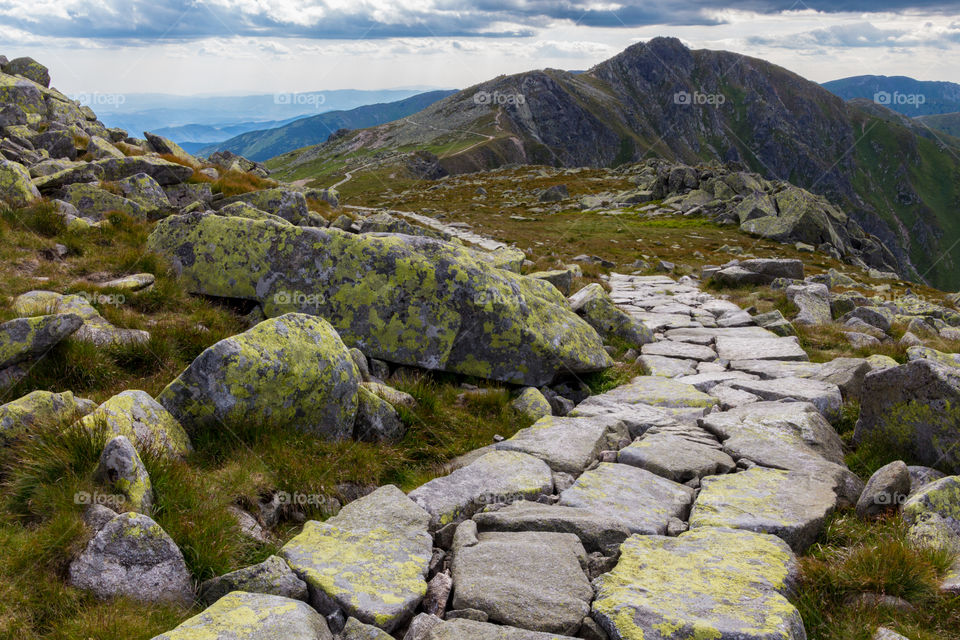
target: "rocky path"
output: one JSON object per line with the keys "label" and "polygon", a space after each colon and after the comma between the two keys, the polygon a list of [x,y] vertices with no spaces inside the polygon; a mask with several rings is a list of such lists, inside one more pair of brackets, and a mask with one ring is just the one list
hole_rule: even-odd
{"label": "rocky path", "polygon": [[[219,578],[221,591],[238,591],[160,639],[188,638],[199,629],[232,624],[242,610],[257,610],[262,630],[278,629],[297,638],[330,638],[327,629],[345,639],[403,637],[408,640],[610,638],[802,639],[806,636],[799,613],[789,600],[799,573],[795,554],[809,546],[834,508],[856,501],[863,484],[843,465],[840,440],[826,418],[839,411],[843,368],[811,364],[796,341],[756,327],[737,306],[705,293],[691,280],[615,275],[609,281],[617,305],[655,330],[658,340],[644,346],[641,358],[652,374],[582,402],[565,417],[546,417],[511,438],[464,457],[459,468],[406,494],[389,485],[352,503],[326,522],[311,522],[282,549],[271,569],[250,568]],[[303,580],[305,598],[326,621],[292,601],[279,586]]]}

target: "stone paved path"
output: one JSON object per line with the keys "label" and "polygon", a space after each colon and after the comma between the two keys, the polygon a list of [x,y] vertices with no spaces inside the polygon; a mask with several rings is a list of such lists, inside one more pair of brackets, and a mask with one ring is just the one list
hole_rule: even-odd
{"label": "stone paved path", "polygon": [[[699,289],[695,281],[613,274],[609,281],[616,304],[655,330],[658,340],[643,350],[651,374],[580,404],[567,417],[547,417],[496,446],[473,462],[408,493],[383,489],[350,504],[342,515],[308,528],[280,552],[309,587],[309,601],[341,638],[387,638],[409,626],[406,640],[545,640],[549,638],[799,640],[806,638],[800,615],[790,601],[798,576],[797,555],[810,545],[833,510],[856,501],[862,486],[843,464],[841,442],[827,419],[839,408],[840,388],[817,378],[820,365],[810,364],[796,341],[744,323],[742,310]],[[290,606],[289,616],[304,616],[301,609]]]}

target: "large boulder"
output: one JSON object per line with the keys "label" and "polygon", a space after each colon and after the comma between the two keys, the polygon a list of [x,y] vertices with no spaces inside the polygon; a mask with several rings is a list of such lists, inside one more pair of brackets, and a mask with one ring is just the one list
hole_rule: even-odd
{"label": "large boulder", "polygon": [[861,397],[861,413],[855,429],[854,440],[859,443],[873,441],[897,451],[910,454],[923,464],[941,466],[954,472],[960,471],[960,431],[956,428],[960,420],[960,369],[926,359],[919,359],[900,366],[874,371],[865,377]]}
{"label": "large boulder", "polygon": [[137,451],[125,436],[117,436],[107,443],[101,455],[95,475],[98,481],[111,487],[125,497],[124,505],[129,510],[148,514],[153,506],[153,494],[151,481],[147,471]]}
{"label": "large boulder", "polygon": [[69,391],[60,393],[38,390],[0,406],[0,441],[12,438],[29,431],[36,426],[70,421],[83,416],[95,409],[96,405],[88,400],[76,397]]}
{"label": "large boulder", "polygon": [[215,604],[166,633],[156,636],[153,640],[254,640],[334,640],[326,620],[307,604],[281,596],[235,591],[219,599]]}
{"label": "large boulder", "polygon": [[594,283],[585,287],[573,295],[569,301],[570,308],[585,319],[600,334],[605,337],[617,337],[633,347],[639,347],[654,341],[653,332],[642,322],[633,318],[617,307],[601,285]]}
{"label": "large boulder", "polygon": [[109,437],[126,436],[139,452],[149,452],[162,457],[181,458],[186,456],[193,450],[189,438],[181,425],[168,411],[145,392],[138,390],[127,390],[110,398],[86,416],[79,422],[80,426],[91,430],[103,428]]}
{"label": "large boulder", "polygon": [[94,162],[104,170],[104,179],[114,181],[143,173],[152,177],[161,185],[165,186],[183,183],[191,177],[194,172],[192,168],[156,157],[148,156],[133,156],[121,158],[107,158]]}
{"label": "large boulder", "polygon": [[592,616],[611,638],[635,640],[646,638],[708,638],[715,640],[804,640],[806,636],[800,614],[788,600],[799,576],[799,567],[789,547],[772,535],[710,528],[687,532],[675,538],[656,536],[632,536],[622,545],[620,560],[614,569],[594,580],[597,596],[593,604]]}
{"label": "large boulder", "polygon": [[30,175],[24,166],[19,163],[0,158],[0,202],[14,208],[23,207],[40,198],[40,193],[31,180]]}
{"label": "large boulder", "polygon": [[99,598],[122,596],[144,602],[169,602],[188,604],[193,601],[193,588],[190,574],[180,550],[159,525],[146,515],[129,512],[116,516],[100,529],[77,559],[69,565],[69,583],[78,588],[91,591]]}
{"label": "large boulder", "polygon": [[301,533],[283,547],[280,554],[309,587],[311,603],[327,616],[335,614],[337,608],[363,622],[391,632],[410,619],[427,591],[426,577],[432,553],[432,538],[426,530],[431,516],[395,487],[387,485],[344,507],[339,514],[324,522],[309,521]]}
{"label": "large boulder", "polygon": [[82,319],[74,314],[55,314],[16,319],[0,324],[0,370],[26,361],[35,359],[45,354],[62,340],[77,331],[83,323]]}
{"label": "large boulder", "polygon": [[349,234],[335,229],[282,227],[266,222],[197,214],[171,217],[161,222],[150,237],[149,247],[170,256],[189,290],[204,294],[261,301],[268,316],[294,311],[320,316],[332,323],[347,344],[358,348],[371,358],[534,386],[550,383],[560,372],[584,373],[603,369],[613,364],[595,331],[569,310],[542,297],[527,278],[482,264],[460,247],[439,240],[399,235],[374,236]]}
{"label": "large boulder", "polygon": [[44,87],[50,87],[50,77],[49,70],[43,65],[29,57],[19,57],[3,65],[2,69],[5,74],[21,76],[30,80]]}
{"label": "large boulder", "polygon": [[106,218],[108,214],[115,211],[124,213],[132,217],[146,217],[146,211],[141,205],[134,201],[101,188],[93,184],[76,183],[65,186],[60,195],[62,200],[74,206],[84,217],[96,220],[101,220]]}
{"label": "large boulder", "polygon": [[14,300],[13,309],[19,316],[24,317],[53,313],[62,314],[72,314],[80,317],[84,323],[70,337],[74,340],[93,343],[99,346],[144,342],[149,341],[150,335],[147,331],[118,328],[103,318],[91,303],[88,295],[63,295],[52,291],[35,290],[20,295]]}
{"label": "large boulder", "polygon": [[337,440],[350,438],[353,434],[358,405],[360,374],[348,350],[332,327],[322,319],[302,314],[288,314],[258,324],[246,332],[221,341],[206,350],[157,396],[157,400],[191,432],[206,427],[219,428],[246,421],[292,426],[309,433]]}
{"label": "large boulder", "polygon": [[225,199],[216,205],[217,209],[236,202],[242,202],[250,205],[260,210],[280,217],[296,225],[303,221],[308,212],[306,200],[303,194],[294,190],[283,188],[274,188],[242,194]]}

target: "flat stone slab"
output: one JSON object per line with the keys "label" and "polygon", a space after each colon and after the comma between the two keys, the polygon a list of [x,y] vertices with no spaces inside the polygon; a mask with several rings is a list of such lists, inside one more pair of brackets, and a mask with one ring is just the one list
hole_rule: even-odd
{"label": "flat stone slab", "polygon": [[315,602],[314,593],[321,592],[352,617],[390,632],[399,627],[411,617],[427,590],[426,577],[432,553],[433,541],[427,529],[431,516],[394,486],[387,485],[347,505],[335,516],[324,522],[308,521],[302,532],[281,549],[280,554],[311,590],[311,603],[320,610],[325,608],[322,602]]}
{"label": "flat stone slab", "polygon": [[[608,402],[601,396],[594,396],[581,403],[567,417],[596,416],[614,416],[627,426],[631,438],[638,437],[653,427],[661,427],[679,424],[677,417],[668,409],[639,404],[620,404],[613,401]],[[596,399],[592,402],[588,402],[592,399]]]}
{"label": "flat stone slab", "polygon": [[642,376],[632,379],[630,383],[616,388],[603,394],[588,398],[578,405],[578,409],[598,405],[645,405],[664,408],[708,408],[716,405],[716,400],[710,396],[699,391],[691,385],[680,383],[674,380],[655,376]]}
{"label": "flat stone slab", "polygon": [[631,534],[621,518],[595,513],[588,509],[555,505],[546,505],[525,501],[519,501],[499,510],[475,514],[473,518],[480,531],[536,531],[575,534],[588,552],[600,552],[607,556],[615,554],[620,544]]}
{"label": "flat stone slab", "polygon": [[740,371],[724,371],[715,373],[699,373],[694,375],[678,378],[677,381],[682,383],[691,385],[698,390],[707,394],[714,387],[722,383],[734,380],[758,380],[759,376]]}
{"label": "flat stone slab", "polygon": [[836,498],[832,485],[818,480],[807,474],[755,466],[740,473],[704,478],[701,483],[701,490],[691,512],[689,522],[690,528],[717,527],[745,530],[776,535],[785,541],[798,553],[802,553],[816,539],[828,516],[835,510]]}
{"label": "flat stone slab", "polygon": [[153,640],[263,640],[282,639],[287,640],[334,640],[324,617],[304,602],[279,596],[235,591],[221,598],[214,604],[198,615],[187,620],[169,632],[156,636]]}
{"label": "flat stone slab", "polygon": [[588,509],[596,514],[618,518],[626,524],[631,533],[652,534],[664,534],[670,518],[685,519],[693,498],[693,489],[661,477],[651,472],[625,464],[601,463],[597,468],[586,472],[569,488],[560,494],[558,505]]}
{"label": "flat stone slab", "polygon": [[630,316],[644,323],[651,331],[656,332],[666,329],[687,328],[693,328],[702,327],[701,323],[691,319],[690,315],[682,314],[660,314],[645,312],[630,312]]}
{"label": "flat stone slab", "polygon": [[724,412],[711,414],[700,421],[702,427],[722,440],[724,451],[736,460],[747,459],[765,467],[802,472],[827,482],[832,482],[837,495],[855,504],[863,487],[862,482],[845,466],[842,441],[834,429],[812,404],[805,403],[758,402]]}
{"label": "flat stone slab", "polygon": [[830,420],[839,417],[842,401],[842,397],[839,387],[834,384],[806,378],[782,378],[775,380],[733,380],[726,384],[732,388],[748,392],[768,401],[773,401],[791,399],[811,403],[825,416]]}
{"label": "flat stone slab", "polygon": [[615,443],[628,435],[628,430],[622,421],[612,415],[592,417],[544,417],[528,428],[521,430],[511,438],[496,445],[496,449],[526,453],[546,462],[552,470],[578,475],[588,466],[596,460],[602,450],[614,447]]}
{"label": "flat stone slab", "polygon": [[479,458],[470,464],[446,476],[432,480],[409,493],[409,497],[431,515],[431,528],[436,529],[446,525],[467,519],[485,506],[492,504],[505,504],[522,499],[534,500],[541,495],[552,493],[553,486],[552,474],[549,466],[540,459],[525,453],[514,451],[494,451]]}
{"label": "flat stone slab", "polygon": [[624,543],[619,563],[612,571],[593,580],[597,595],[592,607],[592,616],[611,638],[661,640],[708,638],[712,640],[805,640],[806,636],[800,614],[787,598],[797,581],[799,572],[795,556],[781,540],[772,536],[743,531],[703,529],[683,533],[679,537],[633,536]]}
{"label": "flat stone slab", "polygon": [[[534,631],[569,634],[577,632],[584,617],[589,613],[593,590],[580,564],[586,560],[586,554],[578,538],[572,534],[533,532],[480,532],[472,543],[455,545],[451,571],[455,587],[452,605],[453,609],[475,609],[485,612],[491,621]],[[458,530],[457,541],[463,541]]]}
{"label": "flat stone slab", "polygon": [[758,376],[762,379],[775,379],[791,377],[798,378],[805,378],[817,376],[822,370],[822,365],[808,362],[771,360],[738,360],[729,362],[729,368]]}
{"label": "flat stone slab", "polygon": [[736,338],[724,336],[719,336],[716,340],[716,348],[720,359],[728,361],[747,360],[772,360],[795,361],[807,361],[810,359],[794,337],[758,339],[754,338]]}
{"label": "flat stone slab", "polygon": [[693,375],[696,370],[697,361],[653,355],[641,355],[637,361],[648,375],[669,378]]}
{"label": "flat stone slab", "polygon": [[695,478],[701,478],[705,476],[728,473],[736,467],[735,461],[717,447],[697,443],[677,435],[658,433],[648,435],[619,451],[617,462],[641,468],[673,481],[683,483]]}
{"label": "flat stone slab", "polygon": [[692,341],[707,337],[713,341],[720,337],[739,339],[752,340],[777,339],[777,334],[763,328],[754,326],[752,327],[728,327],[706,328],[684,328],[668,330],[664,335],[668,340],[679,341]]}
{"label": "flat stone slab", "polygon": [[712,361],[717,359],[717,354],[712,348],[705,346],[684,342],[677,342],[666,340],[644,345],[641,350],[642,355],[660,356],[664,357],[685,359],[697,361]]}
{"label": "flat stone slab", "polygon": [[465,619],[461,618],[442,622],[431,630],[426,640],[577,640],[571,637],[550,633],[536,632]]}

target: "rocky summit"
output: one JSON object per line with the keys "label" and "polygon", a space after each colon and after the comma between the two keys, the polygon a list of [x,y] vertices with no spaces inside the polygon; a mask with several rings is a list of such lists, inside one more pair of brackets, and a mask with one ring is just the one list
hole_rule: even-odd
{"label": "rocky summit", "polygon": [[[856,200],[856,169],[830,167],[826,194],[808,179],[826,147],[845,146],[858,111],[770,65],[657,40],[650,44],[683,74],[712,82],[731,64],[729,87],[766,101],[739,114],[745,147],[726,137],[694,140],[698,125],[635,95],[662,90],[663,81],[644,74],[649,54],[637,46],[583,74],[552,71],[496,80],[534,95],[527,110],[501,109],[490,120],[513,140],[429,152],[415,149],[413,116],[372,130],[336,133],[326,145],[260,163],[224,151],[198,158],[166,136],[107,128],[92,111],[51,88],[48,70],[32,59],[0,60],[0,284],[0,590],[0,638],[173,640],[804,640],[816,638],[957,638],[960,583],[960,295],[933,289],[916,274],[909,246],[889,243]],[[461,91],[427,107],[437,125],[471,126],[488,105],[463,106]],[[747,125],[784,131],[784,148],[757,147],[758,157],[783,173],[745,162]],[[635,143],[678,125],[660,158],[636,153]],[[812,126],[818,145],[792,143]],[[733,115],[721,112],[710,121],[720,129]]]}

